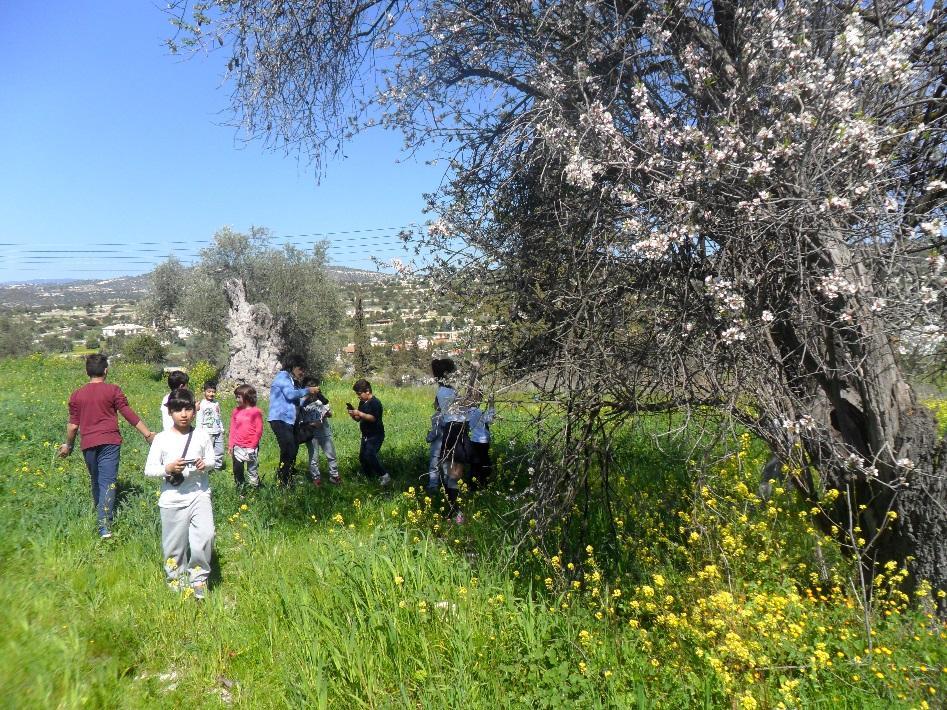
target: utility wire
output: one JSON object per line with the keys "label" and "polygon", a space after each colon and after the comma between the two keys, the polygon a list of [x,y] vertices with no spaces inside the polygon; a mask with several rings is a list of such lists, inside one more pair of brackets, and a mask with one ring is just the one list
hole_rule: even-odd
{"label": "utility wire", "polygon": [[[122,273],[123,267],[153,268],[172,255],[187,264],[198,260],[205,249],[214,245],[214,239],[154,241],[111,241],[91,242],[88,248],[80,249],[22,248],[30,246],[36,242],[0,242],[0,252],[8,266],[13,266],[17,271],[30,274],[47,273],[52,269],[62,269],[70,274],[93,274],[102,279],[127,275]],[[266,240],[275,246],[305,247],[317,240],[326,242],[326,253],[337,258],[341,253],[345,253],[344,265],[355,267],[377,267],[377,260],[410,254],[417,245],[416,240],[403,238],[402,234],[418,229],[421,225],[417,223],[410,223],[406,225],[273,235]],[[64,262],[75,264],[77,268],[64,267]]]}

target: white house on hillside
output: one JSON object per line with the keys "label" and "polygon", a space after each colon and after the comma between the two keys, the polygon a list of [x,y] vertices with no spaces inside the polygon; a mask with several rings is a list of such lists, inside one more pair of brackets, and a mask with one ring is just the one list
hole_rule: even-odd
{"label": "white house on hillside", "polygon": [[103,337],[108,338],[114,337],[120,335],[126,336],[129,335],[136,335],[144,331],[145,327],[137,324],[127,323],[120,323],[106,326],[102,328]]}

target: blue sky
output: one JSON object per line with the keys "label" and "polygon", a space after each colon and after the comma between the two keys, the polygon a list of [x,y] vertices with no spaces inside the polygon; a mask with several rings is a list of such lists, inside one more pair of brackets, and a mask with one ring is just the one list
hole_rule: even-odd
{"label": "blue sky", "polygon": [[143,0],[34,1],[0,0],[0,264],[0,282],[45,278],[95,278],[146,272],[171,251],[186,261],[223,225],[242,230],[254,225],[269,227],[277,236],[362,230],[375,231],[328,236],[331,259],[341,265],[372,269],[370,256],[386,259],[405,255],[390,228],[423,221],[421,193],[436,188],[441,170],[400,154],[401,136],[376,130],[347,145],[346,158],[329,161],[319,183],[311,167],[292,156],[266,151],[261,143],[243,143],[228,121],[229,88],[221,86],[224,55],[184,59],[169,55],[162,42],[173,30],[159,7]]}

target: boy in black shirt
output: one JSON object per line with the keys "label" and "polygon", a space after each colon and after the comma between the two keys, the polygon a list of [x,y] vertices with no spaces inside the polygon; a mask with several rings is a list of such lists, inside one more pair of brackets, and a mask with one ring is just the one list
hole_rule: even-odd
{"label": "boy in black shirt", "polygon": [[373,395],[370,382],[364,379],[360,379],[354,383],[353,389],[360,401],[357,409],[349,407],[348,412],[352,419],[359,422],[361,433],[361,441],[359,458],[363,474],[367,476],[378,476],[380,485],[385,486],[391,484],[391,478],[379,459],[379,450],[384,440],[383,407],[381,402]]}

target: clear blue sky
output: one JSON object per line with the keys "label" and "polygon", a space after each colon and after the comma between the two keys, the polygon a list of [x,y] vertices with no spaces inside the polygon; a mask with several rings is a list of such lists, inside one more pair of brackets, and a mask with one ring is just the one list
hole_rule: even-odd
{"label": "clear blue sky", "polygon": [[[91,0],[87,2],[6,0],[0,4],[0,282],[47,278],[94,278],[146,272],[172,250],[185,261],[224,224],[240,230],[256,225],[270,228],[278,236],[398,227],[423,220],[421,193],[436,188],[441,171],[400,154],[400,135],[378,131],[362,136],[345,150],[347,158],[330,161],[319,184],[310,166],[292,156],[265,151],[261,143],[243,144],[233,127],[226,126],[229,89],[221,86],[223,56],[183,59],[169,55],[161,42],[173,32],[165,13],[145,0]],[[370,255],[386,259],[404,254],[391,230],[330,236],[330,256],[336,264],[372,269]]]}

